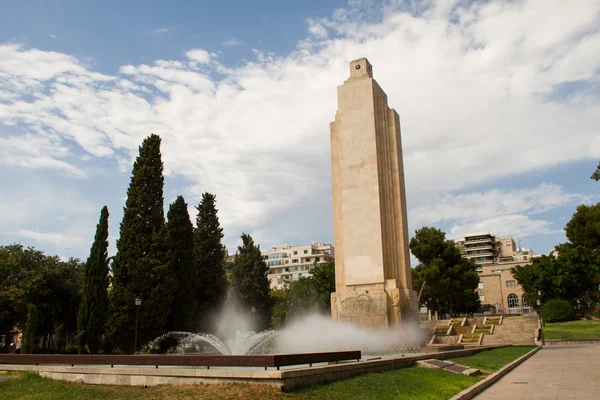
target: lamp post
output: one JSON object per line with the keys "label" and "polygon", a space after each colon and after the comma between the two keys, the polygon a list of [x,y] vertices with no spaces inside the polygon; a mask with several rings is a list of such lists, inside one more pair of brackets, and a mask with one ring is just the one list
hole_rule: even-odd
{"label": "lamp post", "polygon": [[136,298],[135,300],[136,310],[136,317],[135,330],[134,349],[134,354],[138,353],[137,352],[137,343],[138,327],[139,307],[141,304],[141,300],[140,298]]}
{"label": "lamp post", "polygon": [[545,345],[545,340],[543,330],[543,321],[541,313],[542,309],[542,301],[541,303],[542,296],[542,292],[538,290],[538,297],[537,302],[539,313],[540,333],[542,345]]}

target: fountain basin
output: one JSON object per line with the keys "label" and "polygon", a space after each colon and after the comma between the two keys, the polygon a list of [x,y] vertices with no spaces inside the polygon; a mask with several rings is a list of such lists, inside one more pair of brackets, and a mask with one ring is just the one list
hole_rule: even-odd
{"label": "fountain basin", "polygon": [[278,368],[284,366],[353,360],[359,361],[361,357],[361,351],[338,351],[333,352],[283,354],[241,355],[183,355],[177,354],[155,355],[75,355],[41,354],[0,354],[0,364],[43,365],[54,365],[61,364],[72,365],[125,365],[155,365],[157,369],[160,366],[186,366],[205,367],[218,366],[241,367],[274,367]]}

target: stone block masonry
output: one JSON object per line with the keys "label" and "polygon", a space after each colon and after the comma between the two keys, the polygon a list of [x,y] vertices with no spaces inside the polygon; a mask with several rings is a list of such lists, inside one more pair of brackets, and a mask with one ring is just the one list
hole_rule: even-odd
{"label": "stone block masonry", "polygon": [[417,295],[412,289],[404,175],[399,117],[395,110],[388,108],[387,95],[373,78],[372,67],[366,58],[361,58],[350,63],[350,76],[338,90],[338,110],[331,126],[332,190],[333,199],[336,276],[336,292],[332,294],[332,318],[351,322],[363,327],[384,327],[397,325],[408,320],[417,319]]}

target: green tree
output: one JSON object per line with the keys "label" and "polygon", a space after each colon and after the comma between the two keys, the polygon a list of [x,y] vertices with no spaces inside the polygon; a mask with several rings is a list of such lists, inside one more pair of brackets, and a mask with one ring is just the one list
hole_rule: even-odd
{"label": "green tree", "polygon": [[287,320],[309,312],[317,312],[325,314],[330,314],[331,310],[331,293],[335,291],[335,265],[333,261],[321,264],[315,264],[310,270],[307,276],[302,276],[296,281],[292,282],[283,288],[271,291],[271,302],[273,306],[271,324],[272,328],[279,328],[283,326]]}
{"label": "green tree", "polygon": [[0,288],[0,303],[3,307],[0,317],[0,329],[4,332],[16,325],[22,327],[26,325],[29,304],[35,304],[39,315],[37,326],[39,335],[42,339],[42,347],[45,352],[52,347],[52,339],[54,330],[60,325],[64,326],[65,338],[75,334],[77,311],[81,298],[83,275],[83,265],[79,260],[72,258],[65,262],[56,256],[47,256],[41,251],[31,248],[25,248],[19,244],[0,246],[0,275],[3,279]]}
{"label": "green tree", "polygon": [[164,182],[160,148],[161,138],[153,134],[144,140],[139,149],[139,154],[134,164],[122,221],[120,227],[120,236],[117,242],[117,253],[112,264],[113,274],[112,288],[110,292],[110,315],[108,325],[108,332],[113,342],[119,346],[121,350],[129,352],[133,349],[136,314],[135,298],[143,300],[139,310],[138,343],[142,344],[163,333],[172,302],[175,281],[169,273],[165,235],[165,226],[163,188]]}
{"label": "green tree", "polygon": [[84,284],[81,304],[79,308],[77,319],[78,331],[78,349],[81,354],[86,347],[92,353],[97,353],[100,347],[105,325],[108,308],[108,297],[107,290],[109,282],[108,239],[108,220],[109,214],[108,209],[105,205],[101,211],[100,217],[95,236],[84,270]]}
{"label": "green tree", "polygon": [[600,164],[599,162],[598,166],[594,172],[591,176],[590,178],[596,181],[600,181]]}
{"label": "green tree", "polygon": [[418,291],[423,287],[421,300],[430,310],[455,315],[462,313],[474,313],[480,306],[479,298],[475,292],[479,282],[476,264],[462,257],[460,251],[453,241],[445,239],[445,233],[438,229],[430,227],[424,227],[416,231],[415,235],[410,241],[410,248],[413,254],[421,263],[412,270],[413,288]]}
{"label": "green tree", "polygon": [[565,229],[566,235],[570,243],[574,246],[581,246],[593,252],[600,252],[600,203],[590,206],[582,205],[578,206],[576,211],[569,222],[566,225]]}
{"label": "green tree", "polygon": [[567,243],[558,246],[560,257],[544,256],[533,258],[531,265],[519,266],[512,269],[513,276],[522,287],[527,294],[527,302],[539,311],[536,301],[538,291],[542,292],[542,303],[554,299],[563,299],[570,302],[574,306],[579,301],[586,303],[597,301],[597,291],[599,279],[599,269],[594,257],[590,251],[582,246],[577,246]]}
{"label": "green tree", "polygon": [[234,294],[239,302],[248,312],[253,317],[257,330],[266,329],[269,324],[271,305],[269,294],[270,290],[270,286],[268,278],[268,268],[261,254],[260,246],[255,244],[251,236],[247,234],[242,234],[242,245],[238,247],[235,262],[232,273],[232,285]]}
{"label": "green tree", "polygon": [[195,295],[194,251],[194,234],[192,225],[185,200],[182,196],[178,196],[175,202],[171,204],[167,216],[166,233],[168,248],[169,272],[178,281],[166,327],[167,331],[194,330],[197,310],[197,304]]}
{"label": "green tree", "polygon": [[37,351],[39,340],[39,332],[40,318],[39,313],[37,307],[33,304],[29,304],[28,307],[27,321],[25,325],[24,332],[23,341],[22,352],[26,354],[31,354]]}
{"label": "green tree", "polygon": [[225,275],[225,262],[227,254],[226,249],[222,243],[223,231],[218,218],[218,211],[216,207],[216,196],[207,192],[202,197],[201,201],[197,207],[196,228],[194,234],[195,245],[194,250],[195,280],[195,289],[200,315],[198,329],[204,331],[211,330],[209,318],[216,310],[225,296],[227,285]]}

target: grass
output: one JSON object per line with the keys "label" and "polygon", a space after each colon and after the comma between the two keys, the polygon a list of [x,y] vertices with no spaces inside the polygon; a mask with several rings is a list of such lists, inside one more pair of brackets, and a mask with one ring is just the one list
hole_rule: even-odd
{"label": "grass", "polygon": [[[10,379],[0,382],[0,398],[5,399],[47,400],[98,399],[106,400],[121,399],[133,400],[144,399],[243,399],[289,400],[322,399],[369,399],[438,400],[449,398],[482,379],[482,377],[470,377],[436,369],[413,367],[406,368],[380,373],[371,373],[345,380],[323,385],[315,385],[290,393],[282,393],[279,389],[263,385],[238,384],[216,385],[192,385],[141,387],[93,385],[51,380],[29,373],[3,374]],[[472,356],[453,359],[455,362],[488,371],[495,371],[534,348],[530,346],[513,346],[478,353]]]}
{"label": "grass", "polygon": [[283,393],[276,388],[259,385],[230,384],[226,385],[183,385],[179,386],[135,387],[80,384],[46,379],[34,374],[26,373],[11,374],[13,378],[0,383],[0,398],[36,400],[57,399],[65,400],[78,399],[101,399],[105,400],[120,399],[134,400],[143,399],[275,399],[297,400],[314,399],[374,399],[439,400],[446,399],[477,382],[481,378],[464,376],[440,370],[420,368],[416,366],[382,373],[371,373],[325,385],[315,385],[290,394]]}
{"label": "grass", "polygon": [[276,388],[263,385],[245,385],[241,384],[223,385],[198,385],[158,386],[145,388],[139,387],[79,384],[43,378],[35,374],[28,373],[8,374],[11,378],[0,383],[0,398],[5,399],[44,400],[100,399],[104,400],[123,399],[131,400],[154,399],[168,400],[173,399],[240,399],[283,399],[288,397]]}
{"label": "grass", "polygon": [[356,377],[352,379],[307,388],[294,394],[292,399],[344,399],[376,399],[429,400],[440,400],[449,398],[480,380],[480,377],[471,377],[455,374],[437,369],[428,369],[415,366],[411,367],[382,373],[372,373]]}
{"label": "grass", "polygon": [[536,347],[534,346],[510,346],[481,352],[468,357],[460,357],[452,359],[456,363],[485,371],[495,371],[524,355]]}
{"label": "grass", "polygon": [[554,323],[546,323],[543,330],[545,339],[581,339],[600,338],[600,320],[577,320],[579,321],[574,321]]}

